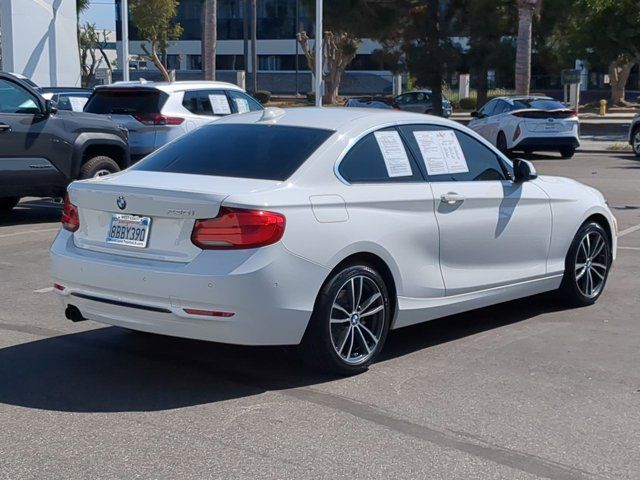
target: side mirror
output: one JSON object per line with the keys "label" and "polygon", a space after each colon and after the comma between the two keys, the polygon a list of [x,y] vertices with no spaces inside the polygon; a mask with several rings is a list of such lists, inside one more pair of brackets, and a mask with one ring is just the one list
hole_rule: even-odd
{"label": "side mirror", "polygon": [[480,116],[478,111],[472,111],[470,115],[473,118],[479,118]]}
{"label": "side mirror", "polygon": [[533,164],[526,160],[518,158],[512,159],[514,174],[514,183],[520,183],[535,179],[538,176],[535,168]]}
{"label": "side mirror", "polygon": [[45,100],[45,110],[44,114],[49,115],[57,113],[58,109],[57,107],[57,103],[49,99]]}

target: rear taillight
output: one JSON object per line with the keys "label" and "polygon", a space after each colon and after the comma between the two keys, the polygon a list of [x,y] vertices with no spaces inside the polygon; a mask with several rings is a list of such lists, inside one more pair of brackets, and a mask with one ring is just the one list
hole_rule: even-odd
{"label": "rear taillight", "polygon": [[76,206],[70,202],[68,195],[66,195],[64,201],[64,206],[61,218],[62,227],[67,231],[74,232],[78,230],[80,225],[78,210]]}
{"label": "rear taillight", "polygon": [[518,124],[515,130],[513,137],[513,141],[520,137],[521,133],[521,128],[519,124]]}
{"label": "rear taillight", "polygon": [[282,238],[285,228],[285,217],[277,213],[260,210],[249,210],[221,207],[217,218],[197,220],[194,226],[191,238],[194,244],[203,249],[236,249],[261,247],[278,242]]}
{"label": "rear taillight", "polygon": [[163,115],[159,113],[151,113],[147,114],[134,114],[133,117],[138,121],[146,125],[179,125],[184,122],[184,118],[178,117],[172,117]]}

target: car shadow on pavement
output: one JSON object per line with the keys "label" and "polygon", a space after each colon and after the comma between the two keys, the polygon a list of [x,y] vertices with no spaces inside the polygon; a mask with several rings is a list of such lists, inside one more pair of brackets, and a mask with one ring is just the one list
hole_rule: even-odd
{"label": "car shadow on pavement", "polygon": [[62,211],[62,206],[48,199],[32,199],[34,200],[21,201],[10,213],[0,217],[0,226],[23,225],[29,224],[30,225],[45,223],[59,222]]}
{"label": "car shadow on pavement", "polygon": [[[154,411],[198,405],[260,394],[266,391],[296,388],[324,383],[337,378],[307,370],[293,348],[271,347],[243,347],[138,333],[115,327],[105,327],[79,333],[57,336],[0,349],[0,403],[47,410],[74,412],[109,412]],[[391,332],[380,360],[382,364],[412,352],[525,320],[564,308],[555,299],[545,295],[518,302],[513,302],[445,318]],[[367,375],[375,375],[375,367]]]}

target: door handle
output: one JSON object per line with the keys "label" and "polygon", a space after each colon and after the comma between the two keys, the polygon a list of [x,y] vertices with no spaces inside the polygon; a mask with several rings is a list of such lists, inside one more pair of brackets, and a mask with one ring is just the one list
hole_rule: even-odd
{"label": "door handle", "polygon": [[454,204],[463,202],[466,198],[464,196],[454,192],[449,192],[441,195],[441,201],[450,205],[454,205]]}
{"label": "door handle", "polygon": [[11,126],[7,124],[1,123],[0,124],[0,132],[10,131],[11,130]]}

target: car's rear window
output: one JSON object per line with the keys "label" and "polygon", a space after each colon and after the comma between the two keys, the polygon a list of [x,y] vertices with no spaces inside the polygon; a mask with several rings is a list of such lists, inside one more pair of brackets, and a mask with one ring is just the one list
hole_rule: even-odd
{"label": "car's rear window", "polygon": [[558,101],[550,99],[520,99],[513,102],[516,109],[538,109],[547,111],[563,109],[567,109],[565,105]]}
{"label": "car's rear window", "polygon": [[168,96],[164,93],[157,90],[145,89],[115,89],[111,90],[99,89],[94,92],[85,107],[83,111],[98,114],[140,114],[159,113]]}
{"label": "car's rear window", "polygon": [[203,127],[172,142],[156,152],[150,155],[132,168],[136,170],[152,171],[272,180],[284,180],[291,176],[321,144],[335,132],[329,130],[291,126],[244,124],[211,124]]}

